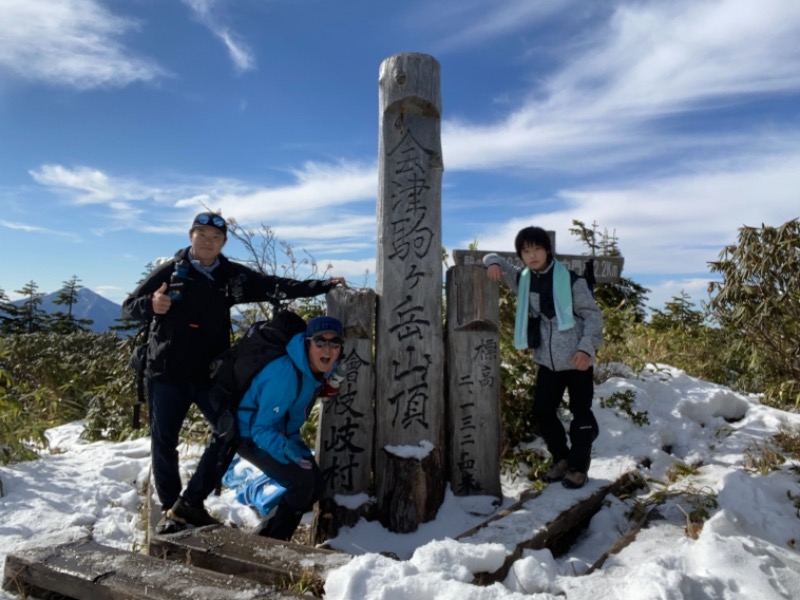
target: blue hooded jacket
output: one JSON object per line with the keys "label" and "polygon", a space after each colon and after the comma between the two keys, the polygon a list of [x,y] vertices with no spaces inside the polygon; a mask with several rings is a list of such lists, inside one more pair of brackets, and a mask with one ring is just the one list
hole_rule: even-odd
{"label": "blue hooded jacket", "polygon": [[287,346],[287,354],[270,362],[256,375],[241,401],[238,413],[239,432],[243,438],[251,438],[257,446],[285,465],[290,463],[285,454],[287,441],[301,442],[300,430],[312,406],[316,391],[322,383],[311,371],[305,347],[305,333],[299,333],[292,338]]}

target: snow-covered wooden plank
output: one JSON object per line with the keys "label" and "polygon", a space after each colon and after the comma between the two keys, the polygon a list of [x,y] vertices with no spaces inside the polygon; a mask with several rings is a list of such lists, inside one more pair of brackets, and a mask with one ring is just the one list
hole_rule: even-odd
{"label": "snow-covered wooden plank", "polygon": [[350,555],[300,544],[275,540],[246,533],[241,530],[222,526],[212,526],[186,530],[173,534],[151,537],[148,552],[153,556],[182,562],[221,573],[243,577],[264,583],[280,585],[306,578],[322,584],[328,572],[345,564],[351,559]]}
{"label": "snow-covered wooden plank", "polygon": [[54,594],[60,597],[81,600],[163,600],[222,600],[237,597],[253,600],[287,600],[301,598],[298,594],[251,580],[212,572],[196,567],[158,559],[150,556],[109,547],[87,540],[51,547],[42,547],[18,550],[6,556],[3,586],[5,590],[27,597],[32,595],[50,597]]}
{"label": "snow-covered wooden plank", "polygon": [[487,584],[503,580],[513,562],[520,558],[524,550],[548,548],[557,556],[567,548],[601,507],[607,494],[618,494],[633,483],[633,473],[626,471],[613,479],[606,478],[607,473],[593,467],[593,475],[584,487],[577,490],[565,488],[558,484],[552,484],[540,492],[523,495],[518,502],[456,538],[461,542],[477,544],[488,543],[500,543],[506,547],[507,557],[502,567],[495,572],[477,574],[475,583]]}

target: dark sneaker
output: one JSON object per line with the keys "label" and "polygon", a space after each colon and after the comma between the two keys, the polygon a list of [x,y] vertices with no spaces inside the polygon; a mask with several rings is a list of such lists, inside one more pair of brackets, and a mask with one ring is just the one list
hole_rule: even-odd
{"label": "dark sneaker", "polygon": [[211,525],[218,525],[222,523],[210,515],[203,506],[198,507],[192,506],[187,503],[180,497],[169,511],[167,511],[167,516],[178,523],[185,525],[192,525],[197,527]]}
{"label": "dark sneaker", "polygon": [[186,528],[186,525],[177,522],[169,517],[167,512],[165,513],[158,522],[155,529],[156,533],[160,535],[175,533]]}
{"label": "dark sneaker", "polygon": [[561,481],[565,476],[569,470],[569,465],[567,459],[558,460],[543,477],[544,481],[552,483],[553,482]]}
{"label": "dark sneaker", "polygon": [[588,480],[588,474],[575,470],[571,470],[563,477],[562,484],[565,488],[576,489],[583,487]]}

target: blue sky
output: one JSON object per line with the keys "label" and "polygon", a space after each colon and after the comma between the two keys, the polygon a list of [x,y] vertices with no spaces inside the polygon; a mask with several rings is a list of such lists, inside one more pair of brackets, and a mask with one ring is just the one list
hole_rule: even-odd
{"label": "blue sky", "polygon": [[[584,252],[568,231],[574,218],[614,234],[625,259],[624,274],[652,290],[648,304],[656,307],[685,290],[695,301],[707,298],[708,266],[743,226],[779,225],[800,215],[800,5],[796,0],[581,1],[541,0],[352,0],[2,0],[0,6],[0,252],[3,258],[0,286],[10,297],[31,279],[49,293],[76,274],[86,287],[120,303],[153,259],[170,255],[188,243],[188,225],[203,203],[246,226],[270,225],[281,240],[357,285],[374,284],[364,273],[375,273],[379,67],[394,53],[417,52],[434,56],[441,65],[443,177],[443,241],[448,252],[477,240],[480,250],[511,250],[517,229],[533,223],[555,231],[559,253]],[[225,254],[243,258],[244,250],[230,242]]]}

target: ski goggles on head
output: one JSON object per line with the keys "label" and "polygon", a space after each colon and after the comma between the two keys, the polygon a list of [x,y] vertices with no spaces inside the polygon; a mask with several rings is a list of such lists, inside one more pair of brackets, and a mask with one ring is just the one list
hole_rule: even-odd
{"label": "ski goggles on head", "polygon": [[219,216],[213,216],[205,214],[200,214],[195,220],[195,222],[201,225],[208,225],[209,223],[216,227],[221,227],[225,226],[225,222],[223,218]]}
{"label": "ski goggles on head", "polygon": [[224,218],[219,215],[212,213],[201,213],[195,217],[192,228],[199,226],[211,226],[220,230],[225,234],[227,231],[227,226]]}
{"label": "ski goggles on head", "polygon": [[327,339],[322,337],[313,337],[311,341],[315,346],[317,348],[321,349],[327,347],[335,350],[341,348],[343,344],[343,340],[339,337],[335,337]]}

